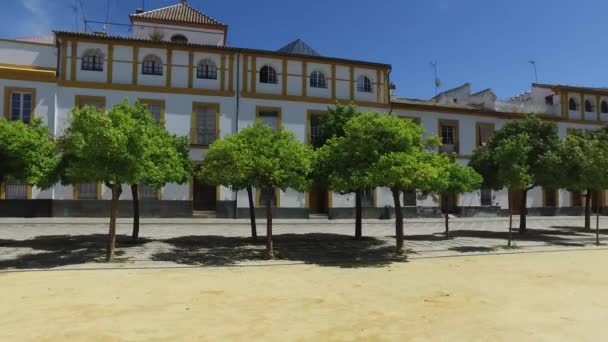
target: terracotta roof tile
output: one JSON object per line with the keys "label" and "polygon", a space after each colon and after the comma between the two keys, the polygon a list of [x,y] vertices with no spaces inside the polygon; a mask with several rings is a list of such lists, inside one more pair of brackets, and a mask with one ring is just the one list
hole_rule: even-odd
{"label": "terracotta roof tile", "polygon": [[182,2],[182,3],[175,5],[158,9],[135,14],[130,15],[131,20],[144,19],[150,19],[162,21],[179,22],[192,24],[215,25],[220,25],[225,26],[224,24],[201,12],[190,6],[186,3]]}

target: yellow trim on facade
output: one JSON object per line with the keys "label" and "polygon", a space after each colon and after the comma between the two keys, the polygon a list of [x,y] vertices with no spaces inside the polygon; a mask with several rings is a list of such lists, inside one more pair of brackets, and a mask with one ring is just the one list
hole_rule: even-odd
{"label": "yellow trim on facade", "polygon": [[376,75],[376,89],[377,101],[378,103],[382,103],[381,92],[382,94],[381,72],[378,68]]}
{"label": "yellow trim on facade", "polygon": [[354,101],[355,97],[355,86],[354,73],[354,69],[351,65],[349,68],[350,77],[349,81],[350,89],[350,97],[349,97],[351,101]]}
{"label": "yellow trim on facade", "polygon": [[205,89],[191,88],[193,89],[185,88],[175,88],[159,86],[132,85],[130,84],[115,84],[108,85],[104,83],[94,82],[88,82],[80,81],[76,82],[66,81],[61,81],[57,84],[64,87],[81,88],[93,89],[112,90],[129,91],[146,92],[159,93],[182,94],[192,95],[215,96],[229,97],[234,96],[234,92]]}
{"label": "yellow trim on facade", "polygon": [[234,90],[234,55],[232,54],[230,55],[229,56],[229,81],[228,90],[231,92],[235,91]]}
{"label": "yellow trim on facade", "polygon": [[169,88],[171,87],[172,79],[172,71],[173,67],[172,58],[172,51],[174,50],[168,49],[167,52],[167,64],[166,62],[167,73],[165,81],[166,81],[166,87]]}
{"label": "yellow trim on facade", "polygon": [[11,87],[4,87],[4,115],[7,120],[10,118],[10,102],[11,94],[15,92],[22,93],[27,93],[31,94],[31,103],[32,105],[30,117],[30,121],[36,117],[36,109],[37,105],[36,94],[36,88]]}
{"label": "yellow trim on facade", "polygon": [[[267,100],[288,101],[301,102],[316,103],[333,105],[337,102],[331,98],[313,97],[309,96],[305,98],[298,96],[290,95],[284,96],[280,94],[265,94],[259,93],[255,94],[246,92],[241,94],[243,98],[250,98]],[[352,103],[356,105],[362,107],[383,108],[387,108],[390,106],[387,104],[379,104],[375,102],[369,102],[359,101],[355,102],[347,100],[338,100],[338,102],[345,103]]]}
{"label": "yellow trim on facade", "polygon": [[67,77],[67,58],[68,60],[67,53],[67,49],[68,41],[66,41],[61,43],[61,71],[60,69],[61,75],[61,79],[66,81]]}
{"label": "yellow trim on facade", "polygon": [[46,71],[55,73],[56,69],[51,67],[46,67],[27,65],[18,64],[4,63],[0,63],[0,68],[19,69],[25,70],[40,71]]}
{"label": "yellow trim on facade", "polygon": [[302,97],[307,97],[307,90],[308,84],[307,80],[308,80],[307,68],[307,64],[304,60],[302,63],[302,72],[301,76],[302,86]]}
{"label": "yellow trim on facade", "polygon": [[193,52],[189,52],[188,69],[188,87],[189,89],[193,88],[194,68],[194,54]]}
{"label": "yellow trim on facade", "polygon": [[165,100],[159,99],[150,99],[141,98],[137,99],[140,103],[148,105],[159,105],[161,108],[161,114],[160,123],[164,128],[166,121],[166,105]]}
{"label": "yellow trim on facade", "polygon": [[332,191],[328,191],[328,209],[331,208],[333,208],[333,193]]}
{"label": "yellow trim on facade", "polygon": [[476,122],[475,131],[476,140],[475,141],[475,148],[480,147],[480,128],[483,126],[491,126],[494,133],[495,129],[495,123],[491,122]]}
{"label": "yellow trim on facade", "polygon": [[196,114],[196,109],[200,107],[209,107],[214,108],[216,113],[215,118],[216,140],[220,140],[220,116],[221,108],[219,103],[201,102],[192,102],[191,125],[191,145],[202,145],[197,142],[197,136],[195,128],[197,127]]}
{"label": "yellow trim on facade", "polygon": [[[244,93],[246,93],[248,88],[248,81],[249,69],[248,57],[249,56],[245,55],[243,57],[243,71],[242,80],[243,80],[242,91]],[[239,90],[237,89],[237,91],[241,91]]]}
{"label": "yellow trim on facade", "polygon": [[0,184],[0,200],[5,200],[6,198],[6,184],[7,183],[3,182],[1,183]]}
{"label": "yellow trim on facade", "polygon": [[252,58],[252,69],[251,74],[252,72],[251,83],[251,91],[252,93],[256,93],[257,81],[257,59],[254,55]]}
{"label": "yellow trim on facade", "polygon": [[[96,192],[96,199],[98,200],[102,200],[103,198],[103,188],[101,183],[97,183]],[[76,185],[72,185],[73,191],[73,199],[76,200],[80,200],[79,195],[79,184],[74,184]]]}
{"label": "yellow trim on facade", "polygon": [[15,67],[4,67],[0,66],[0,79],[22,80],[26,81],[49,82],[53,83],[57,81],[56,74],[54,70],[39,70],[27,68]]}
{"label": "yellow trim on facade", "polygon": [[333,64],[331,66],[331,97],[332,101],[335,101],[336,97],[336,66],[337,65]]}
{"label": "yellow trim on facade", "polygon": [[220,58],[221,59],[220,64],[220,90],[223,91],[225,90],[225,73],[226,63],[225,59],[226,57],[225,55],[221,55]]}
{"label": "yellow trim on facade", "polygon": [[584,94],[581,93],[580,96],[580,107],[581,119],[584,120],[585,120],[586,111],[585,104],[586,103]]}
{"label": "yellow trim on facade", "polygon": [[455,128],[455,152],[458,156],[460,153],[460,147],[459,134],[460,130],[459,125],[459,120],[451,120],[439,119],[438,122],[438,127],[437,134],[441,140],[442,138],[442,126],[447,125],[456,127]]}
{"label": "yellow trim on facade", "polygon": [[288,90],[287,86],[288,78],[288,61],[287,59],[283,59],[282,66],[282,95],[285,96],[287,95],[287,90]]}
{"label": "yellow trim on facade", "polygon": [[[260,190],[256,188],[256,204],[255,202],[256,208],[265,208],[265,203],[263,206],[261,203],[261,192]],[[275,199],[276,205],[272,208],[280,208],[280,196],[281,190],[277,188],[275,188]]]}
{"label": "yellow trim on facade", "polygon": [[82,108],[82,102],[88,101],[93,102],[98,102],[102,103],[102,107],[101,110],[105,111],[107,107],[106,98],[105,96],[97,96],[79,95],[75,95],[74,106],[78,108]]}
{"label": "yellow trim on facade", "polygon": [[260,113],[263,112],[277,112],[277,124],[278,128],[282,128],[282,108],[280,107],[257,106],[256,107],[256,119],[257,121],[260,117]]}
{"label": "yellow trim on facade", "polygon": [[107,83],[110,84],[113,82],[113,65],[114,61],[113,57],[114,53],[114,45],[109,43],[108,48],[107,69]]}
{"label": "yellow trim on facade", "polygon": [[78,60],[77,51],[78,42],[76,41],[72,41],[71,48],[71,71],[70,78],[72,81],[76,81],[77,65],[77,58]]}
{"label": "yellow trim on facade", "polygon": [[306,144],[311,144],[312,142],[310,138],[311,138],[312,127],[311,122],[312,116],[319,116],[326,115],[328,111],[318,110],[307,110],[306,123],[306,135],[304,140]]}
{"label": "yellow trim on facade", "polygon": [[136,46],[133,47],[132,58],[132,85],[136,85],[138,84],[139,64],[139,48]]}

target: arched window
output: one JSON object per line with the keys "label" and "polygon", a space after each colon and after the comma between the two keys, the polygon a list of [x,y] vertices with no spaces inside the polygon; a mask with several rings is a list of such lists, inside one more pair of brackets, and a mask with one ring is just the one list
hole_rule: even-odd
{"label": "arched window", "polygon": [[277,75],[275,69],[269,66],[265,66],[261,68],[260,73],[260,83],[274,84],[278,84]]}
{"label": "arched window", "polygon": [[147,75],[163,75],[163,65],[161,59],[157,56],[153,55],[149,55],[144,58],[142,65],[142,74]]}
{"label": "arched window", "polygon": [[94,71],[103,71],[104,57],[102,53],[99,49],[87,49],[82,57],[81,64],[81,70]]}
{"label": "arched window", "polygon": [[315,88],[327,88],[326,78],[324,74],[322,72],[318,71],[313,71],[310,76],[310,87]]}
{"label": "arched window", "polygon": [[569,103],[569,110],[575,111],[576,109],[577,111],[577,105],[576,101],[572,98],[570,98]]}
{"label": "arched window", "polygon": [[204,59],[198,64],[197,71],[197,78],[202,79],[207,79],[216,80],[217,78],[217,68],[216,64],[212,61],[208,59]]}
{"label": "arched window", "polygon": [[181,34],[176,34],[171,37],[171,42],[174,43],[187,44],[188,42],[188,38],[185,36]]}
{"label": "arched window", "polygon": [[372,91],[372,86],[371,79],[366,76],[362,75],[358,77],[357,84],[357,88],[358,92],[362,92],[371,93]]}
{"label": "arched window", "polygon": [[586,100],[585,103],[585,112],[593,112],[594,110],[593,111],[593,106],[589,100]]}
{"label": "arched window", "polygon": [[604,101],[602,101],[601,106],[601,113],[606,114],[608,113],[608,102]]}

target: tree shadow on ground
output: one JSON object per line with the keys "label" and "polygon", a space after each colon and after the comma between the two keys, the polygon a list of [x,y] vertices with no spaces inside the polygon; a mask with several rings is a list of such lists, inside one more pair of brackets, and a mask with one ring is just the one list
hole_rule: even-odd
{"label": "tree shadow on ground", "polygon": [[[585,243],[581,241],[576,241],[575,237],[586,238],[590,238],[589,235],[570,230],[558,229],[538,229],[528,228],[525,234],[519,234],[517,230],[513,228],[513,237],[514,241],[543,242],[549,244],[561,246],[585,246]],[[487,239],[500,240],[508,240],[508,228],[504,231],[468,230],[454,230],[450,232],[450,239],[465,238]],[[406,236],[406,239],[412,241],[438,241],[443,240],[440,235],[434,234],[428,234],[426,235],[414,235]]]}
{"label": "tree shadow on ground", "polygon": [[461,253],[477,253],[481,252],[488,253],[493,252],[497,250],[497,248],[493,247],[468,246],[460,246],[456,247],[452,247],[447,250],[454,251]]}
{"label": "tree shadow on ground", "polygon": [[[396,256],[394,246],[388,245],[386,241],[370,237],[360,240],[356,240],[350,236],[333,234],[311,233],[309,234],[285,234],[277,235],[273,237],[275,258],[279,260],[286,260],[324,266],[342,267],[347,268],[384,266],[394,262],[406,261],[406,256]],[[249,261],[259,261],[265,259],[265,237],[260,237],[257,242],[253,242],[251,238],[239,237],[209,236],[186,236],[162,241],[174,246],[173,251],[157,253],[151,257],[153,261],[170,261],[181,264],[190,265],[220,266],[233,265]]]}
{"label": "tree shadow on ground", "polygon": [[[90,263],[97,262],[105,260],[107,237],[105,234],[92,234],[90,235],[62,235],[38,236],[32,239],[24,240],[0,240],[0,248],[31,249],[24,251],[18,251],[12,252],[17,254],[14,258],[8,259],[0,260],[0,269],[18,269],[49,268]],[[139,246],[150,241],[150,240],[140,238],[139,244],[130,244],[130,236],[124,235],[117,235],[116,240],[116,245],[117,249],[114,255],[118,258],[125,254],[125,249]]]}
{"label": "tree shadow on ground", "polygon": [[[568,230],[580,233],[593,234],[595,234],[596,230],[595,226],[595,222],[592,222],[590,230],[585,230],[584,225],[576,226],[552,226],[551,228],[563,230]],[[608,228],[600,228],[599,230],[600,234],[608,234]]]}

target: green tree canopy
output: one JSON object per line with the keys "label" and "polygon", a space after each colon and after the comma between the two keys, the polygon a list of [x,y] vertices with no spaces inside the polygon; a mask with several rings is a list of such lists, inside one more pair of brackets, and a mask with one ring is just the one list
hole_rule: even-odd
{"label": "green tree canopy", "polygon": [[0,117],[0,182],[4,181],[7,177],[11,177],[21,182],[32,185],[36,185],[42,188],[50,188],[57,180],[57,173],[61,158],[56,144],[52,137],[52,132],[44,125],[40,119],[36,119],[28,124],[21,121],[9,121]]}
{"label": "green tree canopy", "polygon": [[315,148],[323,146],[327,141],[333,137],[340,137],[345,135],[345,127],[349,120],[359,114],[357,107],[354,104],[344,105],[337,102],[334,107],[328,107],[327,112],[322,118],[319,124],[319,132],[316,138],[312,143]]}
{"label": "green tree canopy", "polygon": [[112,192],[112,201],[110,217],[110,228],[106,258],[109,262],[113,258],[115,245],[116,219],[118,208],[118,203],[122,190],[122,184],[136,184],[142,174],[142,161],[146,161],[147,149],[151,144],[148,126],[140,124],[134,111],[139,109],[130,105],[126,100],[110,108],[109,112],[105,113],[91,106],[86,106],[82,109],[74,108],[72,112],[71,124],[60,141],[60,146],[65,158],[65,167],[61,182],[74,185],[87,182],[103,182]]}
{"label": "green tree canopy", "polygon": [[[557,126],[553,123],[544,121],[532,114],[523,119],[508,121],[502,128],[496,131],[486,147],[479,148],[475,151],[470,164],[484,179],[484,186],[493,189],[498,190],[506,187],[513,190],[519,190],[523,192],[521,205],[522,209],[520,219],[520,232],[524,233],[526,229],[526,206],[527,192],[536,186],[551,187],[555,182],[556,168],[548,162],[556,159],[548,156],[558,150],[559,138],[557,132]],[[510,167],[503,167],[510,162],[504,159],[506,152],[515,153],[515,151],[510,151],[510,145],[526,143],[523,149],[518,152],[518,157],[523,164],[519,165],[517,169]],[[512,175],[506,174],[506,172],[516,172]],[[525,170],[525,178],[521,174]],[[515,184],[517,184],[517,188],[512,188]]]}

